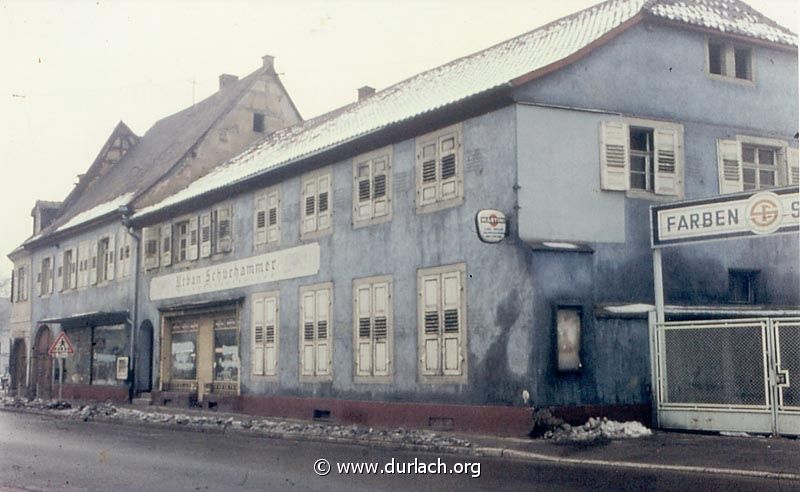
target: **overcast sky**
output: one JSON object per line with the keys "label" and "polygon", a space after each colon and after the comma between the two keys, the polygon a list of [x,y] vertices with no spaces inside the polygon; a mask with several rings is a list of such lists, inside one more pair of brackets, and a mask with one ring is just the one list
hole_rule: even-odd
{"label": "overcast sky", "polygon": [[[359,86],[370,85],[380,89],[422,71],[486,47],[593,4],[597,0],[474,0],[382,1],[378,0],[209,2],[0,2],[0,169],[2,173],[0,253],[0,278],[9,275],[11,264],[5,256],[32,233],[30,211],[36,199],[62,200],[73,187],[77,175],[86,171],[117,122],[122,120],[140,136],[156,121],[216,92],[219,73],[230,73],[242,76],[258,68],[263,54],[276,56],[276,68],[304,119],[352,102]],[[798,0],[750,0],[749,4],[797,33]]]}

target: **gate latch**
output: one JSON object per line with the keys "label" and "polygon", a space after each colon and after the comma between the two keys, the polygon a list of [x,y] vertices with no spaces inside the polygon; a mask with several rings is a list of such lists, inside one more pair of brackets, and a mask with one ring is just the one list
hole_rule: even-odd
{"label": "gate latch", "polygon": [[777,367],[776,374],[776,385],[779,387],[790,387],[789,376],[789,371],[784,369],[784,371]]}

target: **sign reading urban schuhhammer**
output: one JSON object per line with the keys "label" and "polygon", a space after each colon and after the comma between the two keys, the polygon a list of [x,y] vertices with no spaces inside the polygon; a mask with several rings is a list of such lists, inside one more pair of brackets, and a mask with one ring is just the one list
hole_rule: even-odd
{"label": "sign reading urban schuhhammer", "polygon": [[206,293],[317,274],[320,266],[320,248],[318,243],[314,243],[272,252],[239,260],[214,265],[155,277],[150,282],[150,300],[159,300]]}
{"label": "sign reading urban schuhhammer", "polygon": [[651,206],[652,246],[657,247],[675,244],[750,236],[798,232],[800,228],[800,194],[797,187],[747,193]]}

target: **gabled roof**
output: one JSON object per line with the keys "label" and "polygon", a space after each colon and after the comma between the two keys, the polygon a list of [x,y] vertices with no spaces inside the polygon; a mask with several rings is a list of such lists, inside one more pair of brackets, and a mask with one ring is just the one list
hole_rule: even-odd
{"label": "gabled roof", "polygon": [[56,232],[60,232],[117,212],[119,208],[129,205],[133,199],[167,174],[197,145],[218,120],[226,115],[255,80],[266,69],[262,67],[246,77],[234,82],[203,100],[179,112],[157,121],[120,160],[95,179],[89,179],[84,186],[78,185],[68,198],[71,202],[63,206],[59,217],[39,234],[28,239],[24,244],[28,245]]}
{"label": "gabled roof", "polygon": [[739,0],[609,0],[477,53],[459,59],[407,79],[348,106],[303,123],[274,133],[182,190],[154,205],[142,208],[133,217],[138,219],[222,188],[244,182],[277,168],[297,162],[390,127],[494,91],[510,87],[543,75],[574,61],[644,18],[659,19],[751,38],[759,41],[796,49],[797,43],[796,35],[760,14]]}

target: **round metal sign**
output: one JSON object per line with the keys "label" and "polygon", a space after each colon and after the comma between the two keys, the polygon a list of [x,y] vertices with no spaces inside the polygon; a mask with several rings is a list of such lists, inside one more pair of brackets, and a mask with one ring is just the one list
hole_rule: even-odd
{"label": "round metal sign", "polygon": [[500,211],[491,209],[479,210],[476,216],[476,226],[480,240],[487,243],[499,243],[506,235],[506,225],[507,223],[505,215]]}

